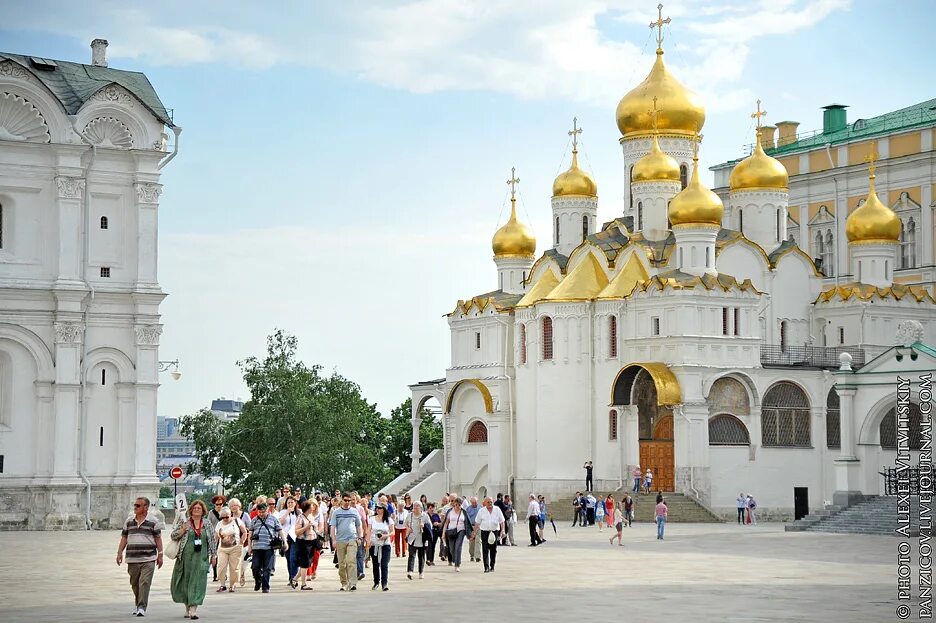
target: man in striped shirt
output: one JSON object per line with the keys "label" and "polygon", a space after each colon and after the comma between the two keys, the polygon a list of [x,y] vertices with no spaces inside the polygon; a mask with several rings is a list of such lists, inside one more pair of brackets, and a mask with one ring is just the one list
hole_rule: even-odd
{"label": "man in striped shirt", "polygon": [[128,519],[123,529],[116,558],[118,566],[123,562],[125,553],[130,582],[135,598],[135,610],[130,614],[143,618],[148,604],[148,598],[155,568],[163,565],[163,546],[161,536],[162,524],[157,516],[149,514],[150,500],[141,496],[134,501],[134,515]]}

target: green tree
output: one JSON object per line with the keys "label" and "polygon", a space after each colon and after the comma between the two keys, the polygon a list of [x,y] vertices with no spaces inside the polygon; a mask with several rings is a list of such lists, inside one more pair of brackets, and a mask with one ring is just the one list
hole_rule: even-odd
{"label": "green tree", "polygon": [[[401,405],[393,409],[388,420],[386,420],[387,434],[383,457],[384,462],[395,477],[401,473],[410,471],[411,466],[412,436],[412,426],[411,422],[412,406],[412,398],[407,398]],[[442,448],[443,444],[442,422],[433,416],[425,407],[421,411],[420,436],[420,459],[425,458],[432,450]]]}

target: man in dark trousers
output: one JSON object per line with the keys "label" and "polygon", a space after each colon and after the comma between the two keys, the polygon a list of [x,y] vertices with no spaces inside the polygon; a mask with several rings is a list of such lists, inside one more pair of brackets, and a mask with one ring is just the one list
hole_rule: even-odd
{"label": "man in dark trousers", "polygon": [[582,524],[585,525],[584,519],[582,519],[582,501],[581,492],[576,492],[572,502],[574,514],[573,519],[572,527],[575,527],[580,520]]}
{"label": "man in dark trousers", "polygon": [[584,468],[586,471],[586,483],[585,488],[586,492],[593,492],[593,466],[592,461],[587,461],[584,466]]}

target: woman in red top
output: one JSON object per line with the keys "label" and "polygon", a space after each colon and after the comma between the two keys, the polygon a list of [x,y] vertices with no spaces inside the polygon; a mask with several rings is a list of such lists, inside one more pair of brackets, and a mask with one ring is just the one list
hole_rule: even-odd
{"label": "woman in red top", "polygon": [[614,517],[615,501],[613,495],[609,494],[605,501],[605,509],[606,511],[605,516],[608,526],[611,527],[614,525]]}

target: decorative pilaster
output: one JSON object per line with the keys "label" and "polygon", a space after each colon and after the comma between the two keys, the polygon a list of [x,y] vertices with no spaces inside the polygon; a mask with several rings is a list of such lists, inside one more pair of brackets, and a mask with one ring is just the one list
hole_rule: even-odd
{"label": "decorative pilaster", "polygon": [[862,498],[862,478],[860,461],[855,455],[855,424],[854,399],[857,389],[850,384],[851,377],[854,373],[851,366],[852,357],[846,352],[839,356],[841,364],[839,370],[835,373],[836,379],[835,391],[838,393],[840,401],[840,457],[834,461],[835,465],[836,484],[833,499],[834,505],[849,506]]}
{"label": "decorative pilaster", "polygon": [[155,466],[156,462],[156,423],[158,379],[158,347],[163,325],[155,324],[136,324],[134,328],[136,348],[136,377],[135,394],[136,408],[135,441],[134,445],[135,451],[132,484],[156,482]]}
{"label": "decorative pilaster", "polygon": [[79,436],[80,410],[80,366],[82,347],[85,335],[85,326],[79,322],[64,320],[54,323],[55,345],[55,365],[53,446],[54,450],[53,465],[53,478],[62,481],[76,480],[78,473],[78,460],[76,440]]}
{"label": "decorative pilaster", "polygon": [[60,175],[55,178],[57,193],[57,205],[59,230],[58,269],[57,281],[64,282],[80,283],[82,278],[81,271],[82,236],[85,228],[81,216],[81,209],[86,183],[85,178]]}
{"label": "decorative pilaster", "polygon": [[137,279],[135,287],[142,289],[158,289],[157,264],[158,240],[157,236],[158,226],[158,208],[159,198],[162,193],[162,185],[149,182],[137,182],[133,185],[136,192],[136,206],[138,217],[138,225],[137,240],[138,256]]}

